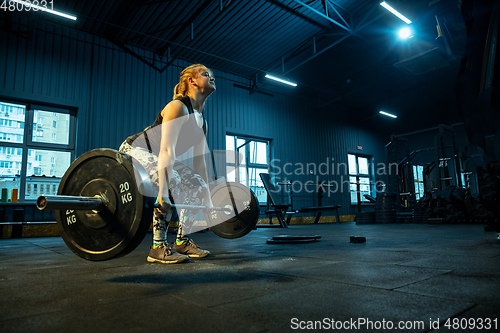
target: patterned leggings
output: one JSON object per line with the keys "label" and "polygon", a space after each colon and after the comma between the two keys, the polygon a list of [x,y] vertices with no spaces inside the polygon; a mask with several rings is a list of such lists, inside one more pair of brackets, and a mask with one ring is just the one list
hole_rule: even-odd
{"label": "patterned leggings", "polygon": [[[175,203],[180,203],[192,205],[205,205],[204,200],[208,186],[201,176],[197,174],[189,167],[176,160],[174,166],[171,178],[169,178],[170,192]],[[148,173],[153,186],[158,187],[159,185],[158,171],[157,169],[158,157],[142,148],[133,147],[124,141],[118,151],[130,155],[140,163]],[[173,208],[167,213],[161,213],[154,209],[153,224],[153,242],[160,243],[167,241],[167,235],[168,225],[173,213]],[[179,226],[177,235],[177,239],[181,239],[195,230],[192,230],[197,211],[182,209],[179,213]]]}

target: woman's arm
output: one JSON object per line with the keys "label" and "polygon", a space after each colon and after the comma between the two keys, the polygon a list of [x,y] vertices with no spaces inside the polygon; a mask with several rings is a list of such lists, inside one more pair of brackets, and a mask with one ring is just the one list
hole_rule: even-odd
{"label": "woman's arm", "polygon": [[[209,182],[206,167],[205,155],[208,149],[207,146],[206,139],[204,139],[194,147],[193,150],[193,166],[194,172],[201,176],[204,180],[208,187]],[[206,191],[204,201],[204,205],[209,207],[213,207],[210,195],[210,191]],[[206,126],[206,134],[208,131],[208,123]]]}
{"label": "woman's arm", "polygon": [[[199,174],[205,181],[208,185],[208,177],[206,169],[206,165],[205,156],[207,149],[207,147],[206,138],[199,143],[195,146],[193,148],[193,166],[195,173]],[[206,133],[208,133],[208,123],[206,126]]]}
{"label": "woman's arm", "polygon": [[188,120],[188,113],[187,109],[182,102],[175,100],[167,104],[167,105],[162,112],[163,119],[162,124],[160,149],[158,159],[159,192],[158,197],[160,205],[163,205],[163,202],[170,204],[168,190],[169,190],[167,181],[171,176],[176,157],[175,152],[175,148],[182,125]]}

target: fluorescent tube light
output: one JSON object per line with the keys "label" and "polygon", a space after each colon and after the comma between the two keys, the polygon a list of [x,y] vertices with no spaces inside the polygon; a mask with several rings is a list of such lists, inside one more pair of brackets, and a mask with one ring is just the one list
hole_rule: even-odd
{"label": "fluorescent tube light", "polygon": [[379,111],[379,113],[384,115],[387,116],[394,118],[397,118],[397,116],[383,111]]}
{"label": "fluorescent tube light", "polygon": [[392,13],[405,22],[405,23],[410,24],[413,22],[411,21],[404,16],[389,5],[388,5],[385,1],[379,4],[382,6]]}
{"label": "fluorescent tube light", "polygon": [[19,4],[22,5],[22,10],[27,11],[31,11],[31,10],[35,12],[39,11],[43,11],[52,14],[60,16],[68,19],[75,20],[77,19],[77,17],[60,12],[52,9],[53,8],[52,1],[48,2],[42,1],[45,3],[49,4],[49,6],[42,6],[33,4],[26,1],[18,0],[11,0],[11,1]]}
{"label": "fluorescent tube light", "polygon": [[267,73],[265,77],[270,79],[275,80],[282,83],[290,85],[295,87],[296,85],[297,87],[297,84],[272,76],[268,74]]}

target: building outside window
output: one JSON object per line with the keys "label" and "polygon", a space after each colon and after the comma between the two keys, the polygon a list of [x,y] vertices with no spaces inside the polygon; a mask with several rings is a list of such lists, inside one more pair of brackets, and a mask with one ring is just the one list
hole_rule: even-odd
{"label": "building outside window", "polygon": [[261,205],[267,204],[267,195],[259,174],[269,172],[269,141],[240,136],[230,135],[226,135],[226,150],[229,152],[226,157],[226,168],[227,180],[241,183],[247,186],[253,191]]}
{"label": "building outside window", "polygon": [[12,189],[18,189],[18,200],[35,200],[40,193],[40,189],[44,189],[44,194],[56,194],[59,182],[73,159],[74,155],[75,125],[75,117],[69,110],[56,108],[0,101],[0,187],[2,191],[2,201],[12,200]]}
{"label": "building outside window", "polygon": [[348,154],[348,161],[349,175],[350,189],[351,205],[358,205],[358,183],[359,185],[359,196],[362,203],[367,203],[370,201],[363,196],[367,195],[375,197],[374,192],[375,194],[372,178],[371,168],[370,157],[366,156],[352,154]]}

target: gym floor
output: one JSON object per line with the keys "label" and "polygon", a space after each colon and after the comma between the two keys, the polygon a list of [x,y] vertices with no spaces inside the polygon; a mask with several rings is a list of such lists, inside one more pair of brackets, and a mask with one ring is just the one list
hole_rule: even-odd
{"label": "gym floor", "polygon": [[[331,325],[356,325],[335,331],[372,332],[475,332],[471,329],[449,329],[445,326],[449,317],[452,325],[480,324],[481,317],[484,332],[490,317],[491,333],[495,325],[500,326],[500,245],[495,232],[485,232],[483,225],[384,224],[372,225],[358,225],[352,223],[291,226],[287,229],[275,228],[261,228],[240,239],[230,240],[219,238],[211,232],[193,234],[194,241],[213,252],[211,256],[203,259],[192,259],[190,263],[171,265],[149,264],[146,259],[151,241],[150,233],[137,249],[125,257],[104,262],[92,262],[81,259],[71,252],[60,238],[33,238],[0,240],[0,332],[290,332],[322,323],[325,330]],[[268,238],[281,234],[296,235],[322,235],[319,243],[266,245]],[[352,235],[366,237],[366,243],[356,244],[349,242]],[[400,320],[405,325],[426,325],[420,328],[397,330]]]}

